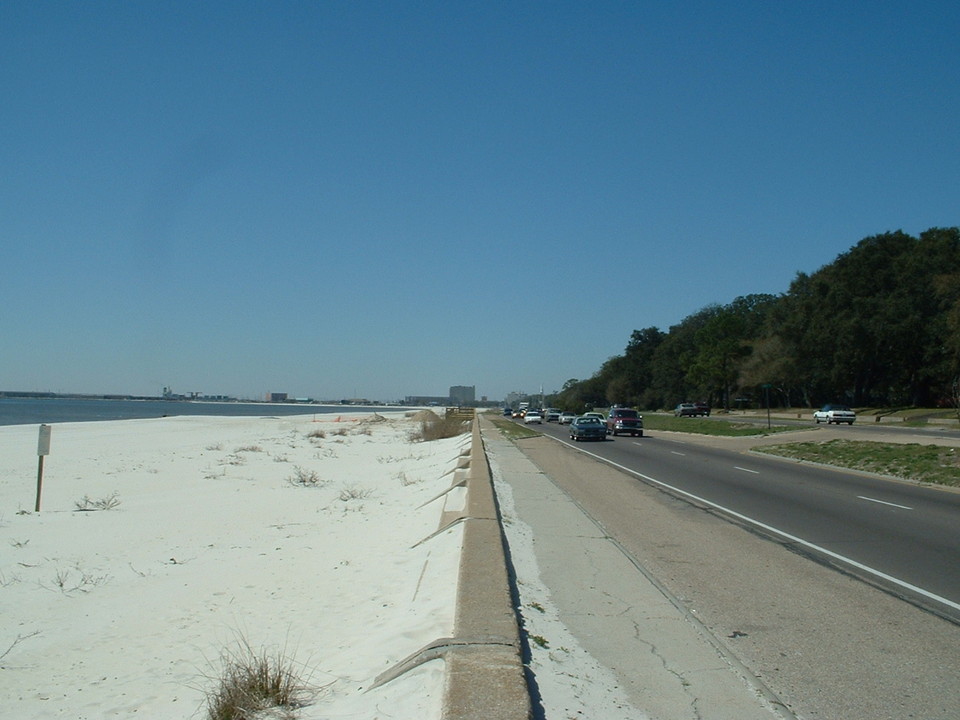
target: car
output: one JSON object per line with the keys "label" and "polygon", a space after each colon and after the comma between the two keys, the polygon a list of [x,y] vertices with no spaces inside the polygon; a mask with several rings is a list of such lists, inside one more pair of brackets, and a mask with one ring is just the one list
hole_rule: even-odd
{"label": "car", "polygon": [[546,422],[559,422],[561,411],[557,409],[553,408],[547,408],[546,412],[544,417]]}
{"label": "car", "polygon": [[599,420],[599,422],[605,426],[606,420],[605,416],[603,414],[596,412],[583,413],[582,417],[593,417]]}
{"label": "car", "polygon": [[576,417],[570,424],[569,431],[571,440],[577,441],[587,439],[605,440],[607,434],[605,424],[595,416],[595,414]]}
{"label": "car", "polygon": [[643,437],[643,424],[642,417],[637,410],[626,408],[612,407],[606,420],[607,432],[615,436],[621,433],[628,434],[635,437]]}
{"label": "car", "polygon": [[826,404],[820,410],[813,412],[813,418],[817,424],[825,421],[828,425],[832,423],[846,423],[852,426],[856,418],[855,412],[845,405],[839,404]]}
{"label": "car", "polygon": [[523,417],[524,411],[520,409],[515,409],[512,413],[512,417],[516,419],[521,418]]}
{"label": "car", "polygon": [[680,403],[674,410],[674,415],[677,417],[685,417],[708,416],[710,415],[710,407],[704,403],[698,403]]}
{"label": "car", "polygon": [[525,424],[531,424],[533,423],[542,424],[542,416],[538,410],[528,409],[525,413],[523,418]]}
{"label": "car", "polygon": [[504,408],[503,411],[503,416],[506,417],[512,417],[513,415],[513,410],[510,408]]}
{"label": "car", "polygon": [[558,422],[561,425],[570,424],[577,417],[575,413],[567,411],[563,411],[565,412],[561,412]]}

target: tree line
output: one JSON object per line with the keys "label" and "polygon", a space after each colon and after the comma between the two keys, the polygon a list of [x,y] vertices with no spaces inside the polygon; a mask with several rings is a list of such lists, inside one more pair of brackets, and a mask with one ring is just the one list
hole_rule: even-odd
{"label": "tree line", "polygon": [[715,407],[762,406],[768,401],[777,407],[816,407],[827,402],[843,402],[855,407],[926,406],[946,405],[956,398],[960,371],[960,228],[931,228],[916,238],[899,231],[868,237],[813,274],[798,273],[786,293],[741,295],[727,305],[711,304],[664,331],[654,327],[633,331],[623,353],[609,358],[590,379],[570,379],[549,400],[550,405],[572,410],[621,404],[651,410],[675,407],[678,402],[703,401]]}

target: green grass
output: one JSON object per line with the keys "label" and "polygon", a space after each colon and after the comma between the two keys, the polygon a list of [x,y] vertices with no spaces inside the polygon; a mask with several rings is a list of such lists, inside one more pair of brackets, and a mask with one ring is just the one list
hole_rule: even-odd
{"label": "green grass", "polygon": [[536,437],[543,434],[536,431],[525,425],[511,421],[501,417],[502,418],[491,418],[491,422],[497,427],[506,438],[513,441],[523,438]]}
{"label": "green grass", "polygon": [[772,425],[771,429],[764,424],[738,422],[731,420],[716,420],[704,418],[684,417],[676,417],[671,415],[653,414],[644,414],[643,419],[645,429],[671,431],[730,437],[763,436],[781,432],[794,431],[807,428],[792,426]]}
{"label": "green grass", "polygon": [[931,445],[886,443],[835,439],[824,442],[807,442],[759,447],[754,451],[785,457],[923,482],[960,487],[960,450],[950,447]]}

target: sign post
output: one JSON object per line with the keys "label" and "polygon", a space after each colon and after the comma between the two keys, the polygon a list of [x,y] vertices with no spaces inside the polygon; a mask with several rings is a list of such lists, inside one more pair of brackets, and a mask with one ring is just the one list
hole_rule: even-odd
{"label": "sign post", "polygon": [[41,507],[41,499],[44,457],[49,454],[50,448],[51,426],[46,424],[41,424],[39,429],[38,450],[38,464],[37,487],[35,508],[35,512],[39,512]]}
{"label": "sign post", "polygon": [[771,428],[770,403],[769,396],[770,382],[763,385],[765,393],[765,402],[767,410],[768,430]]}

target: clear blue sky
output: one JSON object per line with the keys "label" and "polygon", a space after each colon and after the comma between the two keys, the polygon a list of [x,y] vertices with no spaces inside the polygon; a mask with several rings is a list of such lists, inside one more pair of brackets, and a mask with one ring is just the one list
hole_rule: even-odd
{"label": "clear blue sky", "polygon": [[870,234],[960,225],[960,6],[955,2],[311,2],[28,2],[0,4],[0,389],[156,394],[163,388],[259,398],[267,390],[320,398],[361,396],[389,401],[410,394],[445,395],[450,385],[475,385],[479,397],[559,389],[568,378],[588,378],[641,327],[668,328],[702,307],[751,293],[782,293],[799,271],[813,272]]}

